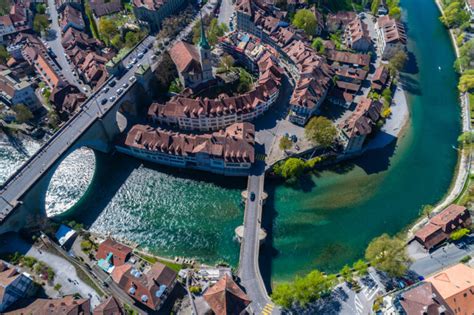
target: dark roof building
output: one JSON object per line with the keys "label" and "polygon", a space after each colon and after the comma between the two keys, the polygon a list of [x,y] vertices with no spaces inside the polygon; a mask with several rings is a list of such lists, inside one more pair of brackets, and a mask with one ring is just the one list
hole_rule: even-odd
{"label": "dark roof building", "polygon": [[100,17],[116,13],[121,11],[123,7],[122,8],[122,4],[120,0],[112,0],[108,1],[104,0],[91,0],[90,2],[90,6],[93,13],[96,17]]}

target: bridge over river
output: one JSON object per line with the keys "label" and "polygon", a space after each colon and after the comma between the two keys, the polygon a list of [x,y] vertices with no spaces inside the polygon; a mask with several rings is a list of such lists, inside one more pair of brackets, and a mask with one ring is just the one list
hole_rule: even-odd
{"label": "bridge over river", "polygon": [[[151,71],[144,71],[151,68],[153,49],[148,49],[154,42],[154,37],[148,36],[142,41],[122,59],[121,65],[129,64],[131,60],[137,56],[139,52],[146,50],[142,58],[129,69],[124,68],[120,77],[112,75],[104,85],[90,96],[77,112],[34,154],[3,184],[0,193],[0,233],[20,228],[22,221],[17,214],[15,220],[10,220],[16,210],[25,203],[26,195],[37,194],[37,192],[31,192],[38,182],[46,177],[45,186],[50,182],[46,179],[51,177],[62,160],[70,153],[79,147],[86,146],[100,151],[107,152],[111,150],[113,137],[121,131],[116,121],[116,113],[124,102],[135,102],[135,97],[132,92],[139,82],[146,87],[147,80],[146,73],[150,76]],[[123,88],[123,92],[117,95],[116,89]],[[111,81],[115,82],[114,87],[108,87]],[[33,203],[32,207],[41,208],[41,206]],[[104,104],[99,103],[104,99],[109,100]],[[135,75],[135,81],[130,80]],[[39,198],[32,198],[37,202]]]}

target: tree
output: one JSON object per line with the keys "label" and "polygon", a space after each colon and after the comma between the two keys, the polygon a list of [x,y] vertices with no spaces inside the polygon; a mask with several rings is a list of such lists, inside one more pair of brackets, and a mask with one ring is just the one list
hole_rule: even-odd
{"label": "tree", "polygon": [[400,276],[404,275],[407,269],[407,264],[410,262],[406,252],[404,242],[400,239],[393,237],[392,239],[388,234],[384,234],[372,240],[366,250],[365,257],[373,267],[385,272],[391,276]]}
{"label": "tree", "polygon": [[392,75],[394,76],[395,74],[403,69],[408,59],[408,57],[407,53],[403,50],[399,50],[390,58],[389,63],[389,68]]}
{"label": "tree", "polygon": [[312,45],[313,48],[320,53],[324,53],[325,52],[325,48],[323,40],[319,37],[318,37],[313,40]]}
{"label": "tree", "polygon": [[451,233],[450,238],[452,241],[456,241],[462,239],[462,238],[470,233],[470,230],[466,228],[461,228]]}
{"label": "tree", "polygon": [[445,6],[443,10],[443,14],[439,19],[449,28],[454,28],[458,27],[466,22],[470,19],[469,13],[464,9],[464,2],[460,0],[456,0],[451,2],[446,6]]}
{"label": "tree", "polygon": [[45,14],[46,10],[46,7],[44,3],[37,3],[35,9],[36,9],[36,13],[41,14]]}
{"label": "tree", "polygon": [[271,297],[273,301],[274,302],[284,308],[290,308],[293,304],[295,300],[294,296],[293,287],[288,283],[277,284],[276,286],[272,292]]}
{"label": "tree", "polygon": [[353,268],[358,274],[360,276],[366,275],[368,272],[368,267],[366,262],[361,259],[359,259],[353,264]]}
{"label": "tree", "polygon": [[296,27],[303,30],[308,36],[312,36],[316,35],[317,27],[317,21],[316,17],[310,10],[306,9],[302,9],[297,11],[292,21],[292,24]]}
{"label": "tree", "polygon": [[305,127],[305,136],[311,141],[315,144],[317,144],[323,147],[330,147],[334,143],[337,133],[337,129],[330,120],[324,117],[320,116],[318,117],[313,117],[308,123]]}
{"label": "tree", "polygon": [[434,208],[432,205],[423,205],[421,209],[421,214],[424,216],[429,217],[429,216]]}
{"label": "tree", "polygon": [[35,32],[39,34],[47,29],[49,25],[48,19],[46,15],[42,14],[36,14],[33,23],[33,28]]}
{"label": "tree", "polygon": [[131,48],[133,47],[139,42],[141,34],[138,32],[137,32],[130,31],[125,34],[125,45],[127,48]]}
{"label": "tree", "polygon": [[245,69],[241,68],[239,68],[239,74],[240,72],[239,79],[239,83],[237,89],[238,93],[240,93],[241,94],[249,91],[252,85],[253,81],[252,77]]}
{"label": "tree", "polygon": [[343,279],[347,282],[348,282],[352,281],[353,275],[353,274],[352,270],[350,266],[346,264],[340,271],[340,274]]}
{"label": "tree", "polygon": [[[213,17],[208,24],[204,20],[204,26],[208,43],[212,46],[217,45],[218,38],[223,36],[228,30],[228,26],[224,23],[218,24],[218,19]],[[193,43],[197,44],[201,37],[201,23],[202,22],[198,21],[193,28]]]}
{"label": "tree", "polygon": [[119,30],[112,19],[105,17],[101,17],[99,20],[99,27],[98,25],[99,30],[100,38],[104,41],[106,45],[110,45],[112,41],[112,40],[115,36],[119,35]]}
{"label": "tree", "polygon": [[279,148],[282,150],[289,150],[292,146],[292,141],[288,138],[290,137],[285,136],[281,138],[280,139]]}
{"label": "tree", "polygon": [[455,66],[458,70],[460,72],[464,69],[469,68],[470,64],[474,61],[474,39],[471,39],[465,43],[460,47],[459,52],[459,57],[456,61]]}
{"label": "tree", "polygon": [[459,144],[465,146],[463,145],[468,145],[474,143],[474,132],[470,131],[469,131],[462,133],[457,139]]}
{"label": "tree", "polygon": [[462,92],[468,92],[474,91],[474,69],[470,69],[465,71],[460,78],[458,86],[458,89]]}
{"label": "tree", "polygon": [[225,54],[221,59],[220,63],[220,67],[224,69],[227,73],[234,65],[235,61],[233,57],[231,55]]}
{"label": "tree", "polygon": [[381,3],[381,0],[373,0],[371,4],[371,11],[373,15],[377,15],[379,7]]}
{"label": "tree", "polygon": [[24,123],[32,119],[33,117],[33,115],[29,108],[23,104],[18,104],[14,106],[13,105],[13,109],[16,114],[16,121],[19,123]]}
{"label": "tree", "polygon": [[8,52],[5,47],[6,46],[0,45],[0,64],[5,65],[6,63],[10,57],[9,53]]}
{"label": "tree", "polygon": [[275,174],[276,174],[286,179],[294,179],[300,177],[303,173],[305,169],[305,162],[302,160],[298,158],[288,158],[288,159],[275,165],[274,170]]}

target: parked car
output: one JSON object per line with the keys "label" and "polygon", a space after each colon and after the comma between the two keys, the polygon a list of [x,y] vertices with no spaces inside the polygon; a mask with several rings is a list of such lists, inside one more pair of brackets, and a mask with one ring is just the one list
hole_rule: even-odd
{"label": "parked car", "polygon": [[103,93],[107,93],[109,91],[109,87],[105,87],[104,89],[103,87]]}
{"label": "parked car", "polygon": [[120,88],[116,90],[117,95],[119,95],[124,91],[122,90],[124,89]]}
{"label": "parked car", "polygon": [[255,201],[255,193],[253,192],[251,192],[250,197],[250,199],[252,202]]}
{"label": "parked car", "polygon": [[110,103],[111,102],[115,101],[116,98],[115,95],[112,95],[109,99]]}
{"label": "parked car", "polygon": [[128,63],[130,64],[127,64],[126,69],[128,70],[132,68],[133,64],[132,63]]}
{"label": "parked car", "polygon": [[129,79],[130,82],[134,82],[136,79],[136,77],[135,76],[131,76]]}
{"label": "parked car", "polygon": [[116,84],[116,80],[113,80],[110,82],[109,83],[108,85],[111,87],[114,87]]}
{"label": "parked car", "polygon": [[107,102],[108,101],[107,98],[103,98],[101,101],[101,105],[105,105]]}
{"label": "parked car", "polygon": [[142,53],[138,53],[137,58],[140,59],[145,55]]}
{"label": "parked car", "polygon": [[124,89],[128,87],[129,85],[129,84],[125,82],[122,86]]}

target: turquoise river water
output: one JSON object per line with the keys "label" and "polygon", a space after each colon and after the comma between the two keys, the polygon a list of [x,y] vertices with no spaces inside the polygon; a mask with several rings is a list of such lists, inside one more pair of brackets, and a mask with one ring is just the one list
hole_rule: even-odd
{"label": "turquoise river water", "polygon": [[[261,268],[265,278],[277,281],[286,280],[315,268],[332,271],[363,256],[364,249],[371,239],[385,232],[397,233],[415,219],[421,206],[439,201],[449,188],[457,160],[457,152],[452,148],[460,131],[460,111],[456,88],[457,77],[452,68],[455,57],[448,34],[438,19],[439,14],[433,0],[401,0],[409,38],[410,62],[403,79],[410,107],[410,122],[402,139],[382,150],[369,152],[357,160],[334,169],[324,171],[305,181],[298,189],[267,180],[266,189],[271,196],[264,210],[264,225],[270,233],[268,242],[262,247]],[[195,257],[207,263],[226,261],[234,265],[238,263],[239,245],[234,239],[234,229],[243,221],[243,207],[240,201],[240,192],[246,185],[245,179],[223,178],[192,172],[171,170],[152,165],[141,165],[139,161],[125,156],[97,154],[85,149],[74,153],[63,162],[51,183],[47,198],[48,215],[77,219],[89,225],[93,231],[112,234],[132,241],[159,255]],[[2,139],[0,150],[0,180],[5,180],[40,144],[24,139],[13,146],[7,139]]]}

